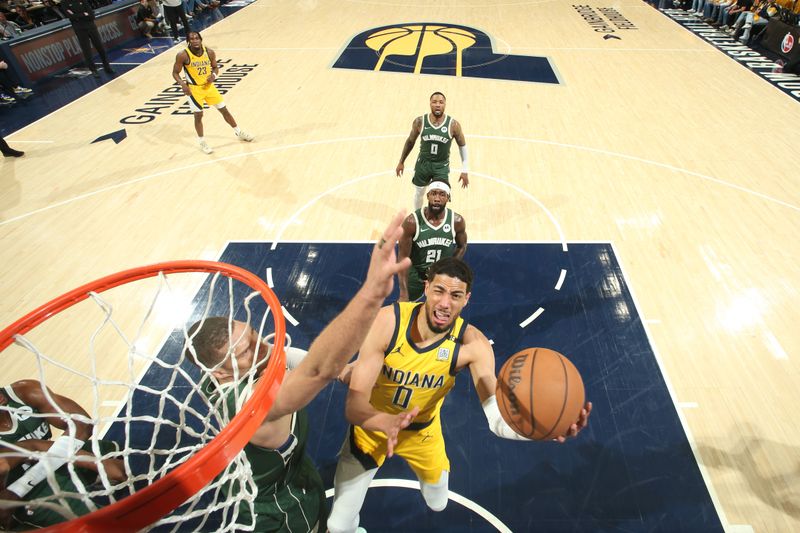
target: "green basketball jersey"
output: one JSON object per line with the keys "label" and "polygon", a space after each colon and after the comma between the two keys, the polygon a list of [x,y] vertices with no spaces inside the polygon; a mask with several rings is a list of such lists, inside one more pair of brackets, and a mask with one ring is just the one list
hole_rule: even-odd
{"label": "green basketball jersey", "polygon": [[426,279],[425,274],[429,266],[440,259],[453,256],[456,249],[454,221],[454,212],[448,208],[445,208],[445,215],[440,225],[432,226],[424,216],[424,207],[413,212],[416,224],[416,231],[412,241],[412,247],[410,256],[413,268],[417,271],[421,279]]}
{"label": "green basketball jersey", "polygon": [[4,410],[9,413],[11,420],[11,429],[5,432],[0,431],[0,440],[13,443],[19,441],[33,439],[50,440],[52,436],[50,425],[44,417],[32,416],[41,412],[25,404],[19,399],[11,386],[7,386],[0,389],[4,395],[8,398],[8,403]]}
{"label": "green basketball jersey", "polygon": [[421,137],[419,159],[427,161],[449,164],[450,150],[453,137],[451,129],[452,118],[446,115],[442,123],[438,126],[434,127],[429,120],[429,114],[422,115],[423,125],[421,133]]}
{"label": "green basketball jersey", "polygon": [[[320,522],[320,531],[325,531],[325,496],[322,481],[306,450],[308,435],[308,418],[304,409],[292,415],[290,434],[286,442],[279,449],[268,449],[248,443],[244,450],[251,467],[258,491],[255,501],[255,531],[310,531]],[[220,412],[224,420],[230,420],[238,410],[236,405],[237,395],[233,384],[227,384],[218,389],[207,379],[203,386],[203,391]],[[239,524],[245,525],[250,524],[249,507],[245,504],[240,507]],[[240,394],[247,384],[243,379],[239,386]]]}
{"label": "green basketball jersey", "polygon": [[[10,386],[0,388],[8,399],[8,403],[5,407],[10,409],[12,428],[6,432],[0,432],[0,441],[12,443],[31,439],[52,440],[51,427],[45,418],[30,416],[41,412],[22,402]],[[49,480],[41,481],[25,495],[25,500],[31,502],[47,502],[61,506],[66,503],[74,514],[80,516],[88,513],[90,509],[81,496],[73,481],[72,475],[65,465],[55,471],[54,477],[59,493],[70,494],[62,499],[56,497]],[[61,523],[68,519],[69,515],[66,511],[62,513],[39,505],[30,505],[18,509],[13,513],[12,529],[26,529],[46,527]],[[97,473],[83,468],[75,468],[76,473],[84,487],[88,487],[97,480]],[[7,484],[11,484],[24,474],[31,464],[22,464],[12,469],[8,475]],[[99,446],[102,455],[119,450],[114,442],[99,440]],[[92,454],[92,443],[87,441],[82,448]]]}

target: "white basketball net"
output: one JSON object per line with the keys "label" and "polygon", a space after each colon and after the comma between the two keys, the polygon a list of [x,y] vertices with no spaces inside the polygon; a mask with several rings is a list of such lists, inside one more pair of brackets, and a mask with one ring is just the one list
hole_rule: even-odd
{"label": "white basketball net", "polygon": [[[56,418],[67,424],[66,433],[74,435],[76,421],[93,425],[93,434],[87,445],[93,454],[80,463],[74,454],[57,470],[48,470],[46,479],[20,503],[0,498],[0,508],[14,507],[15,526],[20,528],[19,517],[36,518],[41,511],[51,510],[59,520],[66,521],[119,500],[155,482],[190,458],[218,435],[235,413],[227,414],[223,405],[215,405],[201,392],[200,379],[212,369],[198,369],[184,356],[183,347],[194,347],[187,331],[190,324],[214,315],[227,317],[228,331],[233,331],[234,318],[247,323],[262,336],[275,329],[266,303],[250,286],[217,273],[211,279],[209,292],[188,316],[190,295],[209,275],[202,273],[161,274],[156,277],[129,283],[100,294],[92,293],[88,299],[53,316],[23,336],[17,334],[14,345],[3,351],[4,367],[10,360],[25,361],[26,370],[5,373],[3,387],[21,379],[38,380],[54,412],[31,413],[30,409],[0,405],[14,420]],[[173,512],[152,525],[160,531],[195,530],[231,531],[253,529],[253,523],[235,524],[243,508],[249,508],[250,521],[255,515],[252,504],[257,491],[245,453],[241,451],[222,473]],[[0,433],[0,458],[46,464],[47,451],[28,451],[20,443],[4,442]],[[257,382],[255,365],[237,377],[236,406],[244,404]],[[64,412],[55,401],[50,392],[76,400],[90,417]],[[125,480],[115,480],[109,473],[109,460],[124,468]],[[235,344],[239,339],[229,339],[226,357],[233,361]],[[115,442],[119,449],[104,452],[104,440]],[[80,466],[88,461],[95,465],[97,475]],[[130,307],[136,301],[139,312],[121,311]],[[140,285],[150,285],[145,292]]]}

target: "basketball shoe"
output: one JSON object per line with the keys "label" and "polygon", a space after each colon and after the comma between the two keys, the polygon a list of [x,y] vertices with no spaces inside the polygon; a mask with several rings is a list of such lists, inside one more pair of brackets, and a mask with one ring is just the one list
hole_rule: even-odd
{"label": "basketball shoe", "polygon": [[247,142],[251,142],[254,138],[254,136],[240,129],[236,134],[237,137],[241,140]]}

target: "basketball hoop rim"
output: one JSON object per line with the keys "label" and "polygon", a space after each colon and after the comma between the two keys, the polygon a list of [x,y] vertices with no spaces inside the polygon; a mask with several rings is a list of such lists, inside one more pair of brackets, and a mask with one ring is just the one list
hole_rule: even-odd
{"label": "basketball hoop rim", "polygon": [[24,334],[56,314],[89,297],[90,292],[100,293],[127,283],[156,276],[162,272],[166,274],[191,273],[219,273],[246,284],[260,293],[272,311],[275,323],[274,356],[270,358],[251,396],[240,411],[218,435],[191,458],[154,483],[121,500],[84,516],[41,530],[47,532],[80,532],[137,531],[153,523],[179,506],[218,475],[245,446],[266,416],[274,401],[285,371],[285,323],[280,302],[266,282],[251,272],[237,266],[216,261],[184,260],[164,262],[118,272],[85,284],[54,299],[25,315],[0,332],[0,351],[5,350],[14,340],[14,336]]}

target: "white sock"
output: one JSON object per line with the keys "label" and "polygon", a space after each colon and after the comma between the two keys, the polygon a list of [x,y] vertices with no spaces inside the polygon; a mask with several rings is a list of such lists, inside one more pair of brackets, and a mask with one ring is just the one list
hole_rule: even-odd
{"label": "white sock", "polygon": [[434,484],[430,484],[420,481],[421,492],[428,507],[435,512],[440,512],[447,506],[448,500],[449,471],[442,471],[439,481]]}
{"label": "white sock", "polygon": [[414,205],[415,210],[422,208],[423,200],[425,196],[425,187],[421,187],[415,186]]}
{"label": "white sock", "polygon": [[233,128],[234,129],[234,133],[238,135],[240,132],[241,131],[239,127],[238,126]]}
{"label": "white sock", "polygon": [[204,137],[198,137],[198,142],[200,143],[204,143],[205,141]]}

